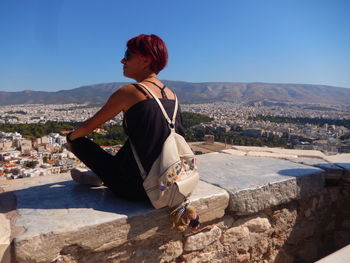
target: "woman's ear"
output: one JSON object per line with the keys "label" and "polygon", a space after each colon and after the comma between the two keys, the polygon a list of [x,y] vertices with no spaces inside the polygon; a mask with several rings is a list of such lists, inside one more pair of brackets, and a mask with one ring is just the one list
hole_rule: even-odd
{"label": "woman's ear", "polygon": [[150,57],[143,56],[142,59],[144,66],[145,70],[147,68],[150,68],[152,61]]}

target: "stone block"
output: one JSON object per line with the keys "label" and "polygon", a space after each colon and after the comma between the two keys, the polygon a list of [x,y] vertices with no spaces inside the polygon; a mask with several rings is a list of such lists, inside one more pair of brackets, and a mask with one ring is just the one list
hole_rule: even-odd
{"label": "stone block", "polygon": [[0,244],[0,263],[10,263],[11,261],[11,254],[10,252],[11,248],[9,244]]}
{"label": "stone block", "polygon": [[192,251],[204,249],[204,248],[217,240],[221,238],[222,233],[221,229],[216,226],[215,226],[206,232],[201,232],[197,234],[187,237],[187,238],[184,245],[184,250],[187,251]]}
{"label": "stone block", "polygon": [[345,181],[350,182],[350,153],[347,153],[343,154],[339,154],[330,156],[326,156],[324,159],[329,162],[334,164],[344,169],[343,177]]}
{"label": "stone block", "polygon": [[270,150],[272,148],[266,147],[249,146],[238,146],[234,145],[233,144],[232,149],[245,152],[247,153],[251,151],[257,151],[266,152]]}
{"label": "stone block", "polygon": [[211,251],[213,252],[209,252],[203,253],[203,252],[192,255],[191,253],[183,256],[183,259],[184,257],[185,261],[180,261],[178,262],[185,263],[183,262],[190,263],[222,263],[221,259],[214,258],[217,256],[217,251]]}
{"label": "stone block", "polygon": [[[18,262],[50,262],[68,247],[72,246],[84,248],[85,253],[100,253],[120,246],[131,240],[147,240],[151,237],[158,235],[170,236],[175,234],[170,228],[169,215],[171,209],[167,208],[156,210],[147,202],[133,202],[119,199],[105,187],[90,187],[74,183],[68,174],[47,176],[17,180],[7,187],[5,191],[12,191],[17,199],[17,211],[19,215],[15,226],[24,228],[25,232],[18,235],[14,240],[15,255]],[[190,198],[191,202],[196,208],[201,217],[201,222],[206,222],[222,217],[229,200],[228,194],[225,190],[201,181]],[[180,252],[176,250],[175,254]]]}
{"label": "stone block", "polygon": [[318,250],[317,243],[310,241],[303,243],[301,247],[299,248],[297,252],[297,256],[301,262],[315,262],[315,261],[317,258],[318,254]]}
{"label": "stone block", "polygon": [[233,217],[229,215],[225,215],[219,223],[217,223],[217,226],[221,227],[219,228],[226,229],[232,227],[234,220],[234,218]]}
{"label": "stone block", "polygon": [[237,261],[241,263],[249,262],[250,260],[250,253],[245,253],[241,254],[238,254],[237,257]]}
{"label": "stone block", "polygon": [[291,160],[292,161],[298,163],[312,166],[320,168],[324,170],[325,172],[325,177],[326,179],[337,180],[341,178],[343,174],[343,168],[340,167],[332,163],[330,163],[322,159],[314,158],[300,158],[299,156],[299,158]]}
{"label": "stone block", "polygon": [[233,155],[241,156],[245,156],[246,154],[246,152],[238,150],[230,149],[225,149],[227,150],[222,150],[221,152]]}
{"label": "stone block", "polygon": [[336,202],[338,200],[339,192],[340,194],[340,189],[337,187],[332,187],[327,189],[328,191],[331,202]]}
{"label": "stone block", "polygon": [[207,182],[218,186],[228,191],[230,195],[230,199],[229,210],[233,211],[240,215],[245,215],[255,213],[270,207],[289,202],[292,200],[311,196],[316,194],[323,190],[325,178],[323,170],[318,168],[304,165],[284,160],[268,158],[244,156],[235,156],[222,153],[216,154],[207,154],[198,156],[199,164],[199,171],[201,175],[201,179]]}
{"label": "stone block", "polygon": [[266,147],[245,146],[232,146],[232,149],[248,152],[267,152],[283,154],[296,156],[301,157],[322,158],[326,157],[325,156],[322,152],[314,150],[307,150],[287,149],[282,148]]}
{"label": "stone block", "polygon": [[257,233],[264,232],[270,229],[271,227],[271,225],[268,219],[269,218],[265,218],[257,217],[249,220],[244,223],[243,226],[246,226],[249,230],[251,232],[255,232]]}
{"label": "stone block", "polygon": [[289,244],[295,245],[300,244],[305,240],[312,237],[314,234],[316,230],[316,225],[311,221],[304,221],[304,222],[300,224],[295,226],[289,236],[287,242]]}
{"label": "stone block", "polygon": [[277,253],[276,253],[272,256],[270,261],[268,262],[281,263],[294,263],[294,257],[286,253],[284,249],[279,249]]}
{"label": "stone block", "polygon": [[227,229],[223,235],[223,241],[222,239],[223,244],[228,244],[235,243],[243,239],[245,239],[249,238],[249,231],[247,227],[243,226],[237,226]]}
{"label": "stone block", "polygon": [[274,158],[281,159],[295,159],[299,156],[295,155],[287,154],[271,152],[253,151],[251,151],[247,153],[247,156],[264,157]]}
{"label": "stone block", "polygon": [[0,214],[0,245],[2,245],[9,244],[10,242],[11,231],[10,222],[5,216],[4,214]]}
{"label": "stone block", "polygon": [[161,246],[159,249],[165,252],[162,254],[161,262],[169,262],[174,259],[182,255],[183,251],[183,245],[181,241],[170,241],[170,242],[166,244]]}
{"label": "stone block", "polygon": [[304,150],[290,149],[274,148],[270,148],[272,152],[279,153],[295,155],[299,157],[312,158],[318,158],[320,159],[325,157],[325,154],[320,151],[314,150]]}

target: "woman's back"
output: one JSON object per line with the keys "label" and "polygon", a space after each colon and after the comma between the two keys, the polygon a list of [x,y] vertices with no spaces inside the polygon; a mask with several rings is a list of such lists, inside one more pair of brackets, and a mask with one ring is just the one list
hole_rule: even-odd
{"label": "woman's back", "polygon": [[[123,125],[126,133],[133,143],[140,157],[142,163],[146,171],[150,169],[153,163],[160,153],[164,142],[170,132],[168,124],[157,102],[153,97],[149,96],[149,97],[138,102],[131,106],[124,115]],[[165,88],[165,95],[169,98],[171,95],[172,99],[159,98],[168,115],[172,118],[175,107],[174,93],[167,88]],[[178,106],[175,123],[175,129],[178,134],[184,136],[184,129],[182,125],[181,109]],[[160,92],[158,86],[157,88],[158,97]],[[143,91],[139,90],[140,93],[146,90],[143,89]],[[151,92],[154,92],[154,87]]]}

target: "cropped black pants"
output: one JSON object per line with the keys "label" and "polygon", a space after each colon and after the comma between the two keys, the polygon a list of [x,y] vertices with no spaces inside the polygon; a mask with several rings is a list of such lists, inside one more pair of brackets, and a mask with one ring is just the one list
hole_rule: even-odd
{"label": "cropped black pants", "polygon": [[95,143],[86,137],[82,137],[71,141],[72,151],[76,156],[79,159],[99,177],[110,190],[118,196],[130,200],[149,200],[142,184],[143,182],[128,140],[125,144],[118,152],[115,156],[113,156],[105,151]]}

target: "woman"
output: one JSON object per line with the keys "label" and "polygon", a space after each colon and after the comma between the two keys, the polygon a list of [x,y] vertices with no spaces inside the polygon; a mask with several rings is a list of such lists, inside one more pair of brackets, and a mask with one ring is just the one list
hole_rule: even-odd
{"label": "woman", "polygon": [[[147,173],[161,151],[163,143],[169,134],[168,124],[163,115],[157,103],[145,88],[136,83],[123,86],[111,95],[107,102],[96,114],[67,136],[67,140],[71,151],[102,180],[103,184],[120,197],[132,200],[149,200],[142,185],[143,181],[128,140],[115,156],[110,155],[93,142],[85,137],[91,133],[98,127],[108,121],[121,112],[124,114],[123,127],[133,144]],[[122,60],[124,76],[147,85],[161,101],[169,116],[172,116],[175,104],[175,94],[157,78],[158,73],[166,66],[168,58],[168,52],[165,44],[158,36],[142,34],[131,39],[127,43],[127,49]],[[180,108],[177,113],[175,125],[176,132],[184,136]],[[89,174],[82,174],[74,170],[71,175],[75,180],[88,182],[84,177],[89,177]]]}

